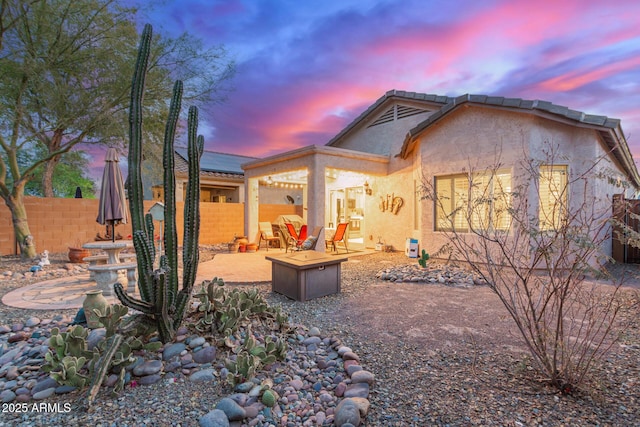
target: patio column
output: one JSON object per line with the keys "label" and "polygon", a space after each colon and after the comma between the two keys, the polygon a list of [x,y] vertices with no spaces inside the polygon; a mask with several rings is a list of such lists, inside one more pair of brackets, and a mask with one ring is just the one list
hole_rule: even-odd
{"label": "patio column", "polygon": [[245,213],[244,230],[249,242],[253,242],[258,232],[259,212],[259,178],[249,178],[247,184],[247,189],[245,195]]}
{"label": "patio column", "polygon": [[[313,156],[313,160],[310,165],[307,180],[307,192],[308,196],[307,201],[307,221],[309,233],[317,226],[325,226],[325,202],[326,196],[324,168],[324,164],[318,158],[318,156]],[[316,251],[323,252],[325,251],[324,231],[320,236],[316,245]]]}

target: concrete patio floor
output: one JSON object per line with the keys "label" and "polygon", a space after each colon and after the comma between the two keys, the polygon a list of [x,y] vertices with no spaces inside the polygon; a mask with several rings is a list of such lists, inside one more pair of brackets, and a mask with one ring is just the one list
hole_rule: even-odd
{"label": "concrete patio floor", "polygon": [[[19,308],[48,310],[81,308],[86,292],[96,289],[96,283],[91,281],[88,273],[82,275],[65,277],[36,283],[22,287],[8,293],[2,298],[2,302],[6,305]],[[199,264],[195,283],[197,287],[203,280],[210,280],[215,277],[222,277],[226,283],[255,283],[271,281],[271,262],[266,260],[265,256],[281,254],[285,253],[284,249],[271,248],[269,251],[261,250],[254,253],[225,253],[217,254],[213,260]],[[372,251],[362,251],[347,255],[354,256],[362,255]],[[113,303],[117,302],[117,296],[106,297]],[[346,255],[342,250],[340,255]]]}

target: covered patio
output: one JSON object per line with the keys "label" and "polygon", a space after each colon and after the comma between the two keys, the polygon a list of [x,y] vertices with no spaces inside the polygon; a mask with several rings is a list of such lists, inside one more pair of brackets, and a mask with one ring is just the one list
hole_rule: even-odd
{"label": "covered patio", "polygon": [[324,232],[320,234],[315,251],[325,251],[325,237],[332,234],[339,222],[349,222],[349,245],[362,249],[375,243],[367,232],[366,213],[375,203],[366,198],[371,194],[369,187],[376,177],[387,176],[389,160],[387,156],[326,146],[314,145],[242,164],[245,174],[245,231],[249,237],[258,234],[259,210],[260,198],[280,188],[282,197],[286,197],[289,203],[302,204],[302,217],[309,231],[319,226],[324,227]]}

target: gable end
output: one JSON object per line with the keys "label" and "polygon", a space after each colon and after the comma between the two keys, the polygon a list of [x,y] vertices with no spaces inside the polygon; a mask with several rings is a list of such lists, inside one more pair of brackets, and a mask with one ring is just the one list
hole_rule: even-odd
{"label": "gable end", "polygon": [[369,128],[409,117],[424,113],[429,113],[430,110],[403,105],[396,104],[392,106],[373,122],[367,126]]}

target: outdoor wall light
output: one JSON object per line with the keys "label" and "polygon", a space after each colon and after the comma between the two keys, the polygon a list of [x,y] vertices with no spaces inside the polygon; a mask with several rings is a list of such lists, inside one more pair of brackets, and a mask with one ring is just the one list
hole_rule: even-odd
{"label": "outdoor wall light", "polygon": [[272,177],[270,176],[269,176],[266,181],[267,185],[272,185],[273,183]]}
{"label": "outdoor wall light", "polygon": [[365,193],[368,195],[372,195],[372,188],[371,190],[369,183],[368,185],[368,181],[365,181],[364,186]]}

